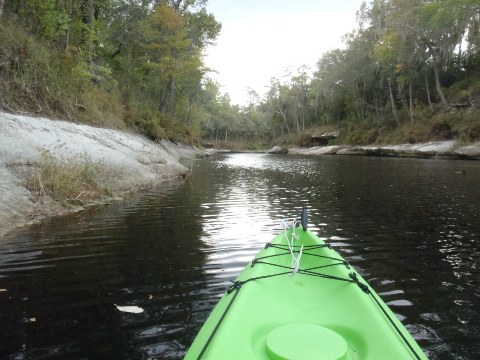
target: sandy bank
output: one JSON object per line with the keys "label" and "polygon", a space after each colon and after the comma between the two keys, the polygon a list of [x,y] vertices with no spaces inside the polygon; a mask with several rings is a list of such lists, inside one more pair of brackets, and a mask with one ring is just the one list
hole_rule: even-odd
{"label": "sandy bank", "polygon": [[203,153],[196,148],[180,145],[167,141],[155,143],[139,135],[116,130],[99,128],[62,121],[54,121],[44,118],[36,118],[0,112],[0,237],[13,228],[44,216],[58,214],[66,209],[45,197],[40,201],[36,200],[26,185],[33,169],[37,166],[45,153],[66,162],[87,160],[102,168],[103,181],[114,196],[129,190],[151,186],[162,181],[178,177],[186,172],[187,168],[179,162],[184,158],[192,158]]}

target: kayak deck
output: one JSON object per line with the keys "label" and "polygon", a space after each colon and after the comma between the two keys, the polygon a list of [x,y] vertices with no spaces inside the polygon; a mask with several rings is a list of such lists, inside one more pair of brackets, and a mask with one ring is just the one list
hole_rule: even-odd
{"label": "kayak deck", "polygon": [[[184,359],[263,359],[267,360],[286,359],[339,359],[343,360],[370,359],[427,359],[421,349],[394,314],[359,274],[329,246],[311,232],[298,227],[289,229],[275,237],[252,261],[239,276],[218,304],[200,331]],[[300,265],[297,273],[291,274],[297,257]],[[291,249],[288,244],[288,237],[297,237]]]}

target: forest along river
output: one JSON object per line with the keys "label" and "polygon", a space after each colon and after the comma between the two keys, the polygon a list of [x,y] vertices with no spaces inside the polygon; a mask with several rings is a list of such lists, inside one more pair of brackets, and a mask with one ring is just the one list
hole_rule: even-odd
{"label": "forest along river", "polygon": [[[480,162],[331,156],[313,158],[254,154],[229,154],[196,161],[187,180],[169,183],[104,208],[55,219],[13,233],[0,241],[0,359],[181,359],[201,326],[224,291],[259,249],[281,230],[281,220],[297,218],[303,205],[309,207],[311,230],[324,238],[362,274],[403,322],[431,359],[478,359],[480,355],[480,186]],[[140,314],[121,313],[113,304],[138,306],[146,310]]]}

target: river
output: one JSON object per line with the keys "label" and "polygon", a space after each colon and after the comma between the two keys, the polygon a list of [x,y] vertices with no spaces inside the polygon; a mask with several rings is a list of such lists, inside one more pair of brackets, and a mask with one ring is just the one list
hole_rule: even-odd
{"label": "river", "polygon": [[[324,238],[364,276],[406,326],[430,359],[480,359],[480,163],[473,161],[430,160],[339,156],[311,157],[252,154],[225,154],[193,162],[189,178],[164,184],[157,188],[133,195],[121,203],[68,216],[55,218],[10,234],[0,241],[0,359],[181,359],[207,316],[230,283],[261,247],[281,230],[281,220],[296,218],[305,204],[309,209],[311,230]],[[145,310],[140,315],[118,311],[114,304],[138,306]]]}

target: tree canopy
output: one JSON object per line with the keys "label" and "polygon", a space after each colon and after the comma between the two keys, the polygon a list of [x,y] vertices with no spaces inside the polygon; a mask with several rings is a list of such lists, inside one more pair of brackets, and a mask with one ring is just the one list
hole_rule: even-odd
{"label": "tree canopy", "polygon": [[[355,133],[356,129],[366,129],[368,135],[344,140],[362,143],[376,141],[383,131],[409,127],[408,142],[425,140],[417,129],[426,129],[427,122],[440,123],[445,137],[455,136],[455,122],[462,118],[475,118],[480,97],[480,5],[477,0],[373,0],[360,6],[351,32],[344,36],[344,47],[330,50],[321,56],[313,70],[303,66],[280,79],[272,78],[264,97],[251,90],[249,103],[242,106],[232,105],[228,94],[221,93],[219,84],[210,79],[203,58],[204,48],[214,45],[222,25],[206,10],[207,0],[0,0],[0,78],[0,106],[7,110],[21,110],[116,126],[133,126],[152,138],[171,137],[188,141],[201,139],[268,143],[282,135],[301,134],[311,128],[329,126],[345,129],[347,133]],[[474,121],[468,127],[467,141],[480,138],[480,125]]]}
{"label": "tree canopy", "polygon": [[[395,128],[407,123],[413,124],[430,119],[433,115],[459,108],[474,107],[480,97],[480,59],[478,46],[480,39],[480,4],[473,0],[374,0],[368,4],[364,2],[357,13],[357,22],[351,33],[346,34],[344,38],[345,48],[334,49],[324,54],[317,63],[316,70],[311,77],[302,69],[282,83],[277,79],[272,79],[270,89],[260,105],[262,110],[271,114],[270,128],[275,133],[302,132],[306,127],[328,125],[336,125],[351,129],[357,127],[378,128]],[[376,139],[363,139],[368,143]]]}
{"label": "tree canopy", "polygon": [[[206,46],[213,44],[221,29],[221,24],[205,10],[207,0],[5,0],[1,22],[3,31],[0,35],[3,44],[0,53],[0,70],[4,83],[0,104],[7,110],[27,110],[75,119],[91,117],[95,121],[113,111],[128,125],[135,126],[153,138],[172,135],[165,130],[188,133],[187,136],[200,136],[202,116],[198,116],[207,70],[204,65],[202,52]],[[120,109],[104,109],[115,106]]]}

